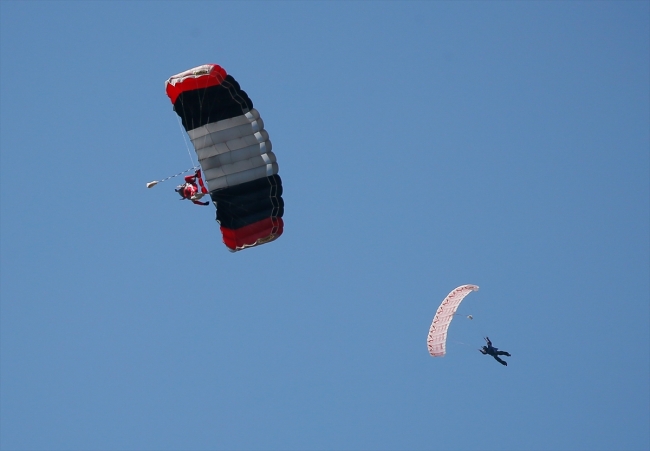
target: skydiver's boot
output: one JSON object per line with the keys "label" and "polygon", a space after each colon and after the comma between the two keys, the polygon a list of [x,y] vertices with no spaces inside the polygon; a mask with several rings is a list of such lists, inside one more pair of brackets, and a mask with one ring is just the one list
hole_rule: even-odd
{"label": "skydiver's boot", "polygon": [[495,359],[496,360],[500,363],[505,366],[507,366],[507,362],[503,360],[496,356],[493,356]]}

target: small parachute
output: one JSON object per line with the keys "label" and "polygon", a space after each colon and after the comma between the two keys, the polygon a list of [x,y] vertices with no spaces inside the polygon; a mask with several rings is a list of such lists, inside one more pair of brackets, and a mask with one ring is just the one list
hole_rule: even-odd
{"label": "small parachute", "polygon": [[[427,342],[428,350],[431,356],[436,357],[444,356],[446,352],[446,347],[447,331],[452,320],[459,305],[468,294],[473,291],[478,291],[479,287],[475,285],[464,285],[454,289],[442,302],[438,308],[435,315],[428,334]],[[470,314],[467,319],[473,318]]]}

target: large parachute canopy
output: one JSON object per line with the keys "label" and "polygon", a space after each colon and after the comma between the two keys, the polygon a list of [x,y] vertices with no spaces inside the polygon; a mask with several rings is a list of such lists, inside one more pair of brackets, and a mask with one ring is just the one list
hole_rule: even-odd
{"label": "large parachute canopy", "polygon": [[446,352],[446,346],[447,332],[450,324],[462,300],[472,291],[478,291],[479,287],[475,285],[464,285],[453,289],[442,302],[437,310],[430,328],[427,340],[428,349],[431,356],[436,357],[444,356]]}
{"label": "large parachute canopy", "polygon": [[264,124],[252,101],[234,78],[217,64],[206,64],[172,76],[166,83],[166,91],[192,142],[200,163],[210,196],[217,209],[216,218],[220,225],[225,245],[233,252],[275,240],[282,234],[284,205],[282,197],[282,183],[268,133],[264,129]]}

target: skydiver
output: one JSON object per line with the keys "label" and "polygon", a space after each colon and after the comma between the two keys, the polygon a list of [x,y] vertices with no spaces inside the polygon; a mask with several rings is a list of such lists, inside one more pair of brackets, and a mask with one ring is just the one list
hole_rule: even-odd
{"label": "skydiver", "polygon": [[497,347],[493,347],[489,337],[485,337],[486,343],[487,341],[487,346],[483,346],[479,351],[484,355],[489,355],[493,356],[495,360],[496,360],[503,365],[507,367],[507,362],[497,357],[501,355],[507,356],[511,356],[511,354],[507,352],[503,351],[499,351]]}
{"label": "skydiver", "polygon": [[[200,202],[199,200],[208,192],[201,177],[201,170],[197,169],[194,175],[185,176],[185,183],[176,187],[175,191],[180,194],[182,200],[186,199],[191,201],[195,204],[205,206],[209,205],[209,202]],[[200,193],[196,181],[198,180],[200,187]]]}

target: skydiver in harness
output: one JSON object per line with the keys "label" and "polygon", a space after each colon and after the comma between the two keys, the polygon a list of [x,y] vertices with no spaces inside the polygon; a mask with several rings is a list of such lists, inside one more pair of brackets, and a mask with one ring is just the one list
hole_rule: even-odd
{"label": "skydiver in harness", "polygon": [[[175,191],[180,194],[182,200],[186,199],[191,201],[195,204],[205,206],[209,205],[209,202],[200,202],[199,200],[208,192],[201,177],[201,170],[197,169],[194,175],[185,176],[185,183],[176,187]],[[197,187],[197,179],[199,184]],[[200,187],[200,193],[199,190],[199,185]]]}
{"label": "skydiver in harness", "polygon": [[493,347],[489,337],[485,337],[486,343],[487,341],[487,346],[483,346],[479,351],[484,355],[489,355],[493,356],[495,360],[496,360],[503,365],[507,367],[507,362],[497,357],[501,355],[507,356],[511,356],[511,354],[507,352],[503,351],[499,351],[497,347]]}

